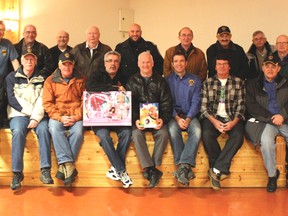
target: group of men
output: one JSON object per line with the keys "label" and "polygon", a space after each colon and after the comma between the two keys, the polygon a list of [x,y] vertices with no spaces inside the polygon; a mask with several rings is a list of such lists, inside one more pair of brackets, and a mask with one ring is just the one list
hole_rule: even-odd
{"label": "group of men", "polygon": [[[132,91],[132,127],[122,126],[96,126],[91,128],[100,140],[100,144],[108,157],[111,164],[106,176],[113,180],[120,180],[126,189],[134,183],[127,173],[125,162],[126,154],[132,138],[143,171],[143,175],[148,181],[151,188],[157,186],[163,174],[159,167],[169,139],[174,153],[174,161],[177,168],[174,175],[181,184],[189,186],[189,181],[196,177],[193,170],[199,142],[202,138],[209,162],[208,175],[213,189],[217,190],[221,188],[221,181],[230,176],[231,161],[243,143],[244,133],[255,144],[260,144],[268,177],[267,192],[276,191],[279,172],[276,168],[275,143],[274,137],[280,132],[288,144],[287,123],[288,118],[286,107],[288,78],[288,36],[280,35],[276,41],[276,49],[268,43],[263,31],[256,31],[253,35],[253,43],[246,55],[242,47],[231,41],[232,34],[228,26],[219,27],[216,34],[217,42],[207,49],[207,65],[204,53],[192,44],[193,32],[189,27],[182,28],[177,35],[181,43],[168,49],[163,60],[155,44],[142,38],[142,31],[139,24],[131,24],[129,31],[129,38],[116,46],[114,51],[107,45],[100,42],[100,29],[94,25],[86,29],[86,41],[72,48],[68,46],[69,34],[62,30],[57,37],[58,44],[49,50],[45,45],[36,41],[37,31],[34,25],[25,26],[22,40],[13,47],[3,36],[5,29],[4,23],[0,21],[0,44],[5,43],[7,53],[5,63],[10,60],[15,71],[8,74],[8,65],[0,72],[5,81],[8,103],[7,111],[12,133],[12,170],[14,174],[11,186],[13,190],[20,189],[23,178],[23,155],[25,144],[25,137],[29,129],[34,129],[38,137],[40,155],[41,181],[46,184],[53,184],[51,173],[50,136],[52,137],[58,163],[57,178],[63,180],[66,186],[73,183],[78,173],[75,164],[83,139],[82,109],[83,105],[83,91]],[[154,128],[144,128],[140,121],[139,107],[141,103],[158,103],[159,114]],[[151,131],[155,141],[152,156],[149,152],[145,136],[146,131]],[[228,133],[228,138],[222,150],[216,138],[223,133]],[[116,148],[110,135],[110,130],[117,131],[118,143]],[[189,136],[185,144],[181,132],[187,132]],[[17,59],[22,62],[20,68]]]}

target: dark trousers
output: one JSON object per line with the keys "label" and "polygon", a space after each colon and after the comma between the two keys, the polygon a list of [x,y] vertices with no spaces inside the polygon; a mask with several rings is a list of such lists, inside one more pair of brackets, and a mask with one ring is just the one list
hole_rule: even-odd
{"label": "dark trousers", "polygon": [[204,119],[201,124],[202,130],[202,138],[205,150],[208,156],[210,168],[215,168],[219,170],[224,173],[228,174],[230,169],[232,159],[242,145],[244,140],[244,122],[240,120],[231,130],[227,132],[229,137],[226,142],[222,150],[221,149],[217,139],[220,134],[221,134],[208,119]]}

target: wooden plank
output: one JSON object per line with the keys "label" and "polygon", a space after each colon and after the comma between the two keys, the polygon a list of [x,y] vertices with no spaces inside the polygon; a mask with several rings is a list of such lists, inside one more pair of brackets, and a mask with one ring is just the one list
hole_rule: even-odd
{"label": "wooden plank", "polygon": [[[99,143],[98,137],[94,135],[93,131],[85,131],[84,141],[77,159],[76,166],[79,173],[78,178],[72,187],[121,187],[121,183],[106,178],[106,173],[110,166],[109,161]],[[241,148],[232,160],[231,171],[229,178],[221,182],[222,187],[266,187],[267,183],[267,173],[264,166],[261,152],[258,145],[256,148],[252,144],[245,140]],[[44,185],[40,182],[39,159],[38,145],[37,138],[33,132],[29,132],[27,136],[27,141],[24,156],[24,161],[25,167],[24,172],[25,178],[22,185],[31,186],[63,186],[63,182],[54,178],[55,185]],[[10,185],[12,177],[11,166],[11,133],[9,129],[0,129],[0,185]],[[208,165],[208,159],[202,143],[200,143],[196,159],[196,166],[193,170],[197,177],[191,181],[190,187],[210,187],[210,183],[207,175]],[[127,170],[133,181],[133,187],[148,187],[148,181],[142,177],[142,170],[138,160],[133,142],[132,142],[128,150],[126,160]],[[173,154],[170,143],[168,144],[163,157],[163,164],[159,169],[163,171],[163,176],[158,187],[181,187],[173,175],[175,168]],[[278,183],[279,187],[285,187],[285,142],[283,138],[279,136],[276,140],[277,144],[276,148],[277,152],[277,166],[281,173]],[[57,169],[57,163],[54,150],[52,145],[52,158],[53,164],[52,171],[52,175],[55,176]],[[149,151],[153,152],[153,139],[152,135],[148,133],[147,140]],[[227,138],[226,136],[220,136],[218,140],[223,148]],[[113,131],[111,135],[117,146],[117,135]],[[187,134],[183,133],[184,139],[187,139]]]}

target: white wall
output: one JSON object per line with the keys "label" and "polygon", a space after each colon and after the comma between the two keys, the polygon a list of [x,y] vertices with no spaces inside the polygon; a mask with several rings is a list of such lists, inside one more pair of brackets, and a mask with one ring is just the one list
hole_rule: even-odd
{"label": "white wall", "polygon": [[23,27],[27,24],[33,24],[36,26],[38,34],[36,39],[50,47],[56,45],[56,33],[63,29],[70,33],[70,40],[69,44],[72,46],[85,41],[85,31],[88,26],[95,25],[99,27],[101,32],[100,41],[111,46],[112,50],[119,41],[124,41],[123,34],[118,31],[118,8],[129,8],[130,0],[73,0],[27,0],[21,0],[21,15],[20,38],[22,38]]}
{"label": "white wall", "polygon": [[286,23],[288,19],[287,6],[287,1],[281,0],[270,1],[266,0],[224,0],[220,1],[212,0],[183,0],[179,1],[155,0],[85,0],[78,1],[60,0],[22,0],[22,13],[21,32],[24,25],[30,23],[36,25],[38,32],[38,40],[44,43],[49,47],[55,45],[55,35],[59,30],[64,29],[70,33],[70,44],[73,46],[85,40],[84,30],[90,25],[95,24],[101,29],[101,36],[100,40],[114,48],[117,43],[122,41],[127,38],[127,34],[124,35],[118,31],[118,8],[130,8],[135,10],[135,22],[139,23],[142,27],[144,38],[157,44],[161,53],[164,55],[166,49],[179,43],[178,38],[178,32],[182,27],[187,26],[193,29],[195,38],[194,36],[193,44],[205,52],[209,45],[216,41],[216,32],[218,27],[222,25],[228,25],[232,32],[232,40],[242,46],[246,52],[251,43],[251,36],[254,31],[259,29],[264,31],[270,43],[274,44],[276,37],[280,34],[288,34],[288,27]]}
{"label": "white wall", "polygon": [[193,30],[195,36],[193,41],[194,45],[206,52],[207,48],[216,41],[216,32],[218,27],[222,25],[228,25],[232,32],[232,40],[242,46],[246,52],[251,44],[251,35],[256,30],[261,30],[265,32],[269,42],[274,44],[277,36],[281,34],[288,34],[287,19],[288,21],[287,0],[277,0],[273,1],[265,0],[223,0],[219,1],[215,0],[181,0],[175,1],[159,0],[155,1],[151,0],[131,0],[131,8],[135,9],[135,18],[137,22],[141,23],[145,38],[150,40],[157,44],[162,54],[164,54],[166,49],[171,46],[179,43],[178,36],[178,32],[182,27],[187,26]]}

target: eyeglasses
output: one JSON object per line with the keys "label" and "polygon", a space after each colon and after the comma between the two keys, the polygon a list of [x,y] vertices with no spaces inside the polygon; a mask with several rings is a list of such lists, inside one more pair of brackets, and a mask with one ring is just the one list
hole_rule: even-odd
{"label": "eyeglasses", "polygon": [[288,44],[288,42],[276,42],[277,45],[281,45]]}
{"label": "eyeglasses", "polygon": [[265,40],[265,38],[254,38],[253,41],[261,41]]}
{"label": "eyeglasses", "polygon": [[31,34],[36,35],[36,31],[25,31],[26,34]]}
{"label": "eyeglasses", "polygon": [[107,60],[104,62],[113,63],[111,62],[115,63],[119,63],[119,60],[107,59],[109,60]]}

